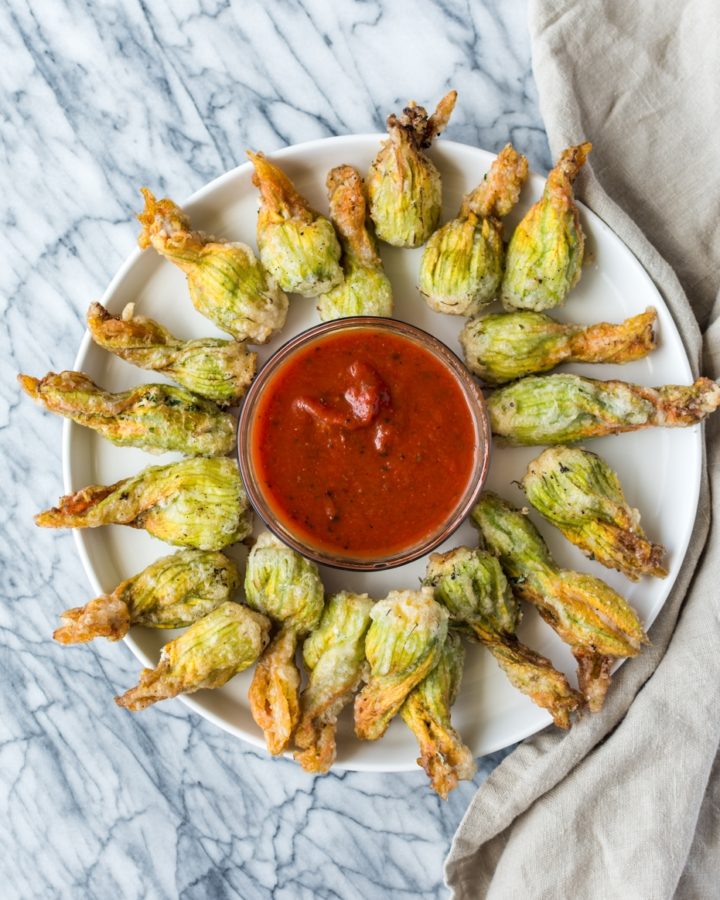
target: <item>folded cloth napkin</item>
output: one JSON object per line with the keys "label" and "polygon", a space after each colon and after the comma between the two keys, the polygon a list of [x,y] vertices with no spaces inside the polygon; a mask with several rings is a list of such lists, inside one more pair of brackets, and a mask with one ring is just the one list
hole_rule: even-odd
{"label": "folded cloth napkin", "polygon": [[[720,895],[720,425],[720,413],[709,421],[706,432],[706,464],[699,509],[689,551],[669,599],[650,632],[652,646],[617,672],[603,712],[583,719],[567,735],[552,727],[522,744],[494,771],[475,796],[456,835],[446,865],[446,879],[456,898],[556,898],[646,900],[675,897],[699,900]],[[534,68],[543,115],[553,152],[587,138],[594,142],[590,169],[577,187],[586,203],[619,235],[648,271],[672,312],[695,370],[720,377],[720,147],[716,124],[720,103],[720,7],[715,0],[643,3],[614,0],[530,0]]]}

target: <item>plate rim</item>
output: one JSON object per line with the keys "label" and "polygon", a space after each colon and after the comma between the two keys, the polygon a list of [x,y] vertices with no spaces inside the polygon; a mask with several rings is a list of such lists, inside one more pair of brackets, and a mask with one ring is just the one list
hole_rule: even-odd
{"label": "plate rim", "polygon": [[[649,631],[668,601],[688,551],[699,504],[703,466],[704,423],[694,427],[693,495],[692,499],[693,521],[678,552],[679,565],[662,604],[646,627]],[[658,297],[668,313],[683,353],[686,380],[693,380],[694,376],[686,346],[672,310],[640,260],[617,233],[597,213],[581,200],[576,203],[590,220],[612,236],[634,260],[642,277]],[[268,152],[271,159],[292,157],[322,147],[372,140],[379,142],[388,139],[384,131],[358,134],[337,135],[301,142]],[[177,698],[190,710],[253,748],[262,750],[268,759],[274,759],[268,752],[263,738],[249,733],[227,721],[190,695],[181,694]],[[351,759],[333,763],[331,771],[351,771],[381,773],[416,772],[421,775],[422,771],[415,762],[377,762]],[[491,743],[478,759],[501,750],[540,732],[553,723],[548,711],[537,708],[539,713],[532,722],[516,729],[509,740],[506,736]],[[189,209],[241,173],[252,169],[252,162],[246,161],[219,175],[196,190],[179,204],[183,209]],[[62,423],[61,460],[64,491],[70,493],[80,488],[73,488],[71,466],[71,444],[74,431],[82,427],[65,418]],[[85,529],[72,529],[73,538],[83,569],[93,591],[99,595],[103,590],[89,556],[84,536]],[[118,286],[146,251],[136,246],[120,265],[103,292],[99,302],[105,305]],[[129,633],[122,639],[135,658],[146,667],[156,664],[139,646]],[[73,369],[79,370],[92,343],[90,332],[86,327],[73,362]],[[493,151],[458,141],[443,139],[440,146],[449,150],[472,151],[493,155]],[[617,671],[627,660],[621,659],[612,670]],[[286,752],[281,756],[293,760],[292,753]],[[531,170],[530,175],[546,177]]]}

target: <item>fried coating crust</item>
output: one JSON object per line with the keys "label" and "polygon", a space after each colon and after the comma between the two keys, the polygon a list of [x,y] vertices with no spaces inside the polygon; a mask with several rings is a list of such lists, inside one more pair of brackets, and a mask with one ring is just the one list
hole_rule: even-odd
{"label": "fried coating crust", "polygon": [[263,265],[283,289],[306,296],[319,296],[342,282],[343,273],[339,264],[341,249],[331,222],[311,208],[284,172],[261,153],[249,151],[247,153],[255,168],[253,183],[260,190],[261,202],[257,223],[257,241]]}
{"label": "fried coating crust", "polygon": [[61,627],[54,631],[53,638],[60,643],[65,644],[82,643],[90,641],[97,637],[104,637],[111,641],[122,639],[129,631],[131,624],[130,610],[127,603],[113,592],[113,594],[101,596],[91,601],[83,607],[70,608],[61,614]]}
{"label": "fried coating crust", "polygon": [[563,444],[606,435],[643,429],[649,427],[688,427],[701,421],[720,406],[720,386],[710,379],[702,377],[689,386],[667,385],[655,388],[617,381],[601,381],[570,374],[553,374],[527,377],[495,391],[489,396],[488,407],[493,433],[511,445]]}
{"label": "fried coating crust", "polygon": [[568,644],[615,657],[629,657],[637,655],[647,640],[636,614],[626,601],[604,582],[590,575],[568,570],[559,570],[552,578],[538,579],[543,582],[543,594],[539,592],[534,585],[522,584],[515,588],[520,596],[539,607],[544,618]]}
{"label": "fried coating crust", "polygon": [[589,710],[593,712],[599,712],[603,707],[605,698],[611,682],[611,668],[615,661],[613,657],[603,655],[596,653],[588,653],[574,649],[573,653],[578,666],[577,671],[579,687],[586,698]]}
{"label": "fried coating crust", "polygon": [[274,756],[286,750],[300,717],[300,673],[295,660],[295,652],[300,638],[317,627],[323,611],[324,590],[316,565],[285,545],[269,532],[263,532],[257,539],[248,557],[245,579],[245,592],[248,605],[267,615],[280,626],[277,634],[261,658],[255,671],[249,694],[250,704],[254,719],[264,731],[268,748]]}
{"label": "fried coating crust", "polygon": [[627,319],[617,325],[606,323],[600,323],[579,329],[570,339],[570,356],[566,358],[568,362],[606,363],[621,364],[643,358],[656,348],[654,328],[657,318],[657,312],[653,307],[649,307],[642,313]]}
{"label": "fried coating crust", "polygon": [[587,701],[599,709],[610,681],[609,665],[600,664],[599,657],[634,657],[648,641],[637,615],[626,601],[601,580],[586,574],[560,569],[553,560],[543,539],[528,517],[492,492],[485,492],[470,514],[489,549],[497,555],[517,597],[535,605],[543,618],[571,648],[576,658],[584,660],[578,677],[582,679],[581,688]]}
{"label": "fried coating crust", "polygon": [[458,92],[450,91],[440,102],[434,114],[428,118],[426,110],[411,101],[400,116],[390,115],[387,120],[388,138],[382,145],[371,165],[367,178],[367,186],[371,215],[379,238],[395,246],[418,247],[428,239],[437,226],[441,209],[441,181],[439,171],[424,152],[446,126],[455,104]]}
{"label": "fried coating crust", "polygon": [[247,155],[253,164],[255,171],[252,178],[254,186],[260,191],[262,205],[260,213],[265,223],[281,224],[287,220],[295,220],[306,225],[311,225],[320,215],[311,208],[308,202],[296,189],[292,181],[280,167],[273,163],[261,152],[247,151]]}
{"label": "fried coating crust", "polygon": [[259,660],[255,670],[248,694],[252,714],[255,721],[263,730],[268,749],[272,755],[278,755],[287,748],[300,717],[299,691],[300,685],[300,673],[294,658],[298,643],[298,633],[292,628],[281,628]]}
{"label": "fried coating crust", "polygon": [[235,462],[225,458],[186,460],[168,465],[148,467],[135,476],[121,480],[109,486],[89,486],[73,494],[62,497],[58,506],[36,515],[35,522],[39,527],[70,528],[95,527],[110,524],[121,524],[144,529],[154,536],[171,544],[206,550],[219,550],[249,535],[251,525],[247,497]]}
{"label": "fried coating crust", "polygon": [[487,384],[498,385],[530,375],[548,371],[564,362],[623,363],[642,358],[655,349],[654,325],[657,315],[652,307],[642,313],[619,324],[600,323],[586,327],[567,323],[559,323],[543,313],[528,310],[490,315],[468,321],[459,335],[467,367]]}
{"label": "fried coating crust", "polygon": [[457,91],[451,90],[440,100],[433,114],[429,118],[424,107],[420,106],[414,101],[410,101],[399,117],[395,113],[388,115],[387,122],[388,131],[391,139],[397,139],[401,136],[418,149],[428,149],[435,138],[439,136],[446,128],[456,103],[457,97]]}
{"label": "fried coating crust", "polygon": [[196,309],[237,340],[260,344],[266,343],[284,325],[288,307],[287,297],[256,259],[252,250],[245,244],[212,239],[201,232],[191,230],[188,216],[169,198],[157,200],[148,189],[142,188],[146,208],[137,216],[143,228],[137,242],[141,248],[152,247],[179,267],[187,276],[191,299]]}
{"label": "fried coating crust", "polygon": [[580,280],[585,240],[574,199],[572,186],[593,145],[587,142],[564,150],[556,165],[548,175],[543,196],[528,212],[513,233],[507,251],[505,273],[501,288],[501,298],[505,308],[530,309],[539,311],[563,304],[569,291]]}
{"label": "fried coating crust", "polygon": [[393,307],[392,287],[383,270],[371,223],[367,217],[367,207],[362,178],[354,168],[347,164],[330,170],[327,179],[327,185],[331,217],[337,231],[342,249],[342,265],[344,280],[321,296],[318,305],[320,317],[323,321],[354,315],[392,316]]}
{"label": "fried coating crust", "polygon": [[64,644],[85,642],[101,636],[113,641],[123,638],[132,625],[160,628],[175,628],[189,625],[229,599],[241,580],[234,562],[219,552],[192,550],[184,550],[157,560],[138,574],[124,581],[110,594],[103,595],[89,602],[86,606],[68,610],[61,615],[62,627],[55,631],[54,639]]}
{"label": "fried coating crust", "polygon": [[500,152],[493,162],[489,171],[481,183],[472,191],[464,197],[461,207],[459,217],[463,219],[473,215],[480,219],[492,217],[498,219],[507,215],[517,204],[521,190],[528,177],[528,159],[516,151],[510,142]]}
{"label": "fried coating crust", "polygon": [[618,476],[600,456],[582,449],[561,446],[548,449],[530,463],[522,482],[522,487],[533,507],[585,553],[607,567],[617,569],[635,582],[643,575],[666,577],[667,571],[663,564],[665,548],[648,540],[640,526],[640,513],[627,504]]}
{"label": "fried coating crust", "polygon": [[335,225],[343,246],[344,253],[367,266],[380,268],[381,262],[374,237],[368,226],[367,209],[363,181],[356,169],[348,165],[341,165],[329,171],[326,181],[331,217]]}
{"label": "fried coating crust", "polygon": [[419,591],[392,591],[386,599],[375,604],[371,613],[372,623],[366,637],[365,650],[370,667],[370,679],[355,700],[355,729],[357,737],[363,740],[376,740],[385,733],[391,720],[400,709],[408,695],[437,665],[447,633],[448,623],[448,611],[434,600],[432,589],[424,588]]}
{"label": "fried coating crust", "polygon": [[582,708],[584,701],[584,694],[573,689],[569,684],[564,674],[555,669],[550,660],[521,643],[514,635],[503,635],[498,638],[491,637],[481,640],[494,657],[514,687],[524,693],[537,705],[550,713],[556,726],[565,729],[570,728],[572,723],[571,716]]}
{"label": "fried coating crust", "polygon": [[140,368],[159,372],[196,394],[213,401],[220,406],[236,405],[245,393],[255,374],[258,354],[249,351],[244,343],[216,338],[203,338],[186,341],[177,338],[155,320],[134,314],[134,304],[128,304],[121,316],[112,316],[100,303],[91,303],[87,315],[87,325],[95,343],[124,360]]}
{"label": "fried coating crust", "polygon": [[183,634],[163,647],[158,665],[153,669],[145,669],[141,672],[139,684],[115,699],[117,704],[132,711],[138,711],[161,700],[175,697],[182,693],[191,693],[204,688],[210,689],[222,686],[235,675],[252,665],[267,644],[270,624],[267,618],[237,603],[226,602],[189,627]]}
{"label": "fried coating crust", "polygon": [[310,673],[308,683],[301,697],[302,716],[293,738],[298,751],[293,755],[307,772],[327,772],[336,758],[336,727],[338,715],[351,700],[361,683],[367,679],[369,671],[365,656],[365,635],[370,625],[370,614],[373,603],[366,594],[359,595],[343,591],[329,599],[318,627],[307,638],[303,647],[303,658]]}
{"label": "fried coating crust", "polygon": [[497,559],[485,550],[460,547],[442,554],[432,554],[429,559],[426,576],[423,583],[433,588],[436,599],[447,607],[455,624],[461,627],[489,650],[514,686],[527,695],[538,705],[548,710],[559,727],[570,728],[571,714],[580,708],[583,702],[583,696],[571,688],[563,674],[555,669],[549,660],[523,645],[515,635],[520,619],[520,608]]}
{"label": "fried coating crust", "polygon": [[477,769],[471,752],[451,724],[450,711],[459,691],[464,661],[464,649],[458,635],[451,631],[445,640],[438,664],[410,694],[401,710],[402,719],[414,733],[418,741],[421,753],[417,761],[427,774],[435,791],[445,800],[460,780],[471,780]]}
{"label": "fried coating crust", "polygon": [[47,409],[93,430],[116,445],[137,447],[154,453],[175,451],[191,456],[221,456],[231,452],[235,444],[236,421],[232,415],[222,411],[212,402],[196,396],[183,388],[162,384],[148,384],[117,393],[103,391],[83,372],[65,371],[59,374],[49,373],[41,380],[25,375],[18,375],[18,380],[25,392]]}

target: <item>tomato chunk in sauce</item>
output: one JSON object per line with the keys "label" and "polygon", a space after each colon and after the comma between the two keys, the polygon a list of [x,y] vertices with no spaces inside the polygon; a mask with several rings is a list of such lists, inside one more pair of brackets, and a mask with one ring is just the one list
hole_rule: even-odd
{"label": "tomato chunk in sauce", "polygon": [[264,387],[258,403],[251,436],[251,450],[257,482],[275,516],[301,540],[321,550],[360,559],[385,556],[413,546],[439,530],[456,509],[472,477],[475,460],[475,433],[473,416],[457,378],[440,359],[410,338],[369,328],[329,334],[290,355]]}

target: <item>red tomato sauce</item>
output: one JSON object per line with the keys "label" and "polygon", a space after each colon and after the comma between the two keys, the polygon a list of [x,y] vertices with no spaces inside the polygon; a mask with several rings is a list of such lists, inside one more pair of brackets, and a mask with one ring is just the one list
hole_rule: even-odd
{"label": "red tomato sauce", "polygon": [[398,335],[358,329],[329,335],[292,354],[266,384],[259,399],[251,439],[251,450],[258,484],[275,516],[302,541],[322,550],[362,559],[385,556],[411,547],[437,531],[453,513],[466,490],[474,469],[475,432],[472,414],[456,377],[437,357],[411,340]]}

